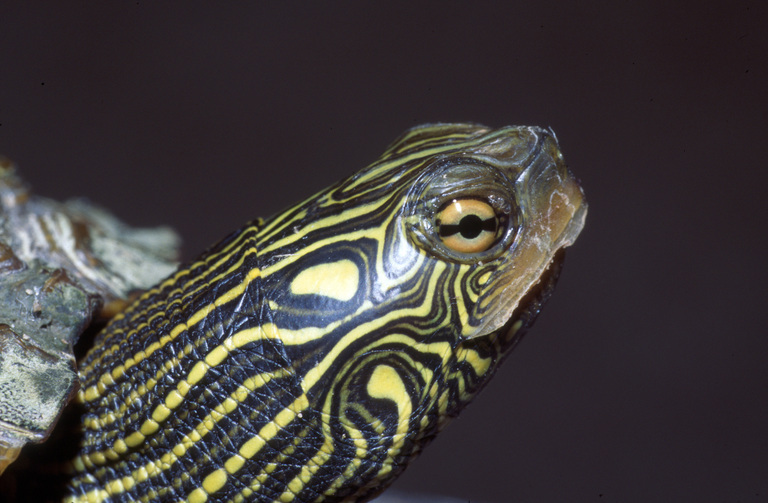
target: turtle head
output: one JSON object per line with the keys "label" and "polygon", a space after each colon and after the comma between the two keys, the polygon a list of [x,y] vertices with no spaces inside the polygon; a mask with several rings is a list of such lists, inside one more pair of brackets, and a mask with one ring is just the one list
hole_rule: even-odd
{"label": "turtle head", "polygon": [[437,431],[481,390],[509,349],[534,319],[555,283],[562,249],[573,243],[583,226],[587,206],[580,187],[566,167],[553,132],[535,127],[507,127],[495,130],[474,124],[435,124],[411,129],[393,143],[377,162],[264,224],[260,257],[269,301],[271,322],[307,397],[307,408],[318,414],[317,424],[332,449],[338,473],[350,473],[338,480],[340,494],[371,494],[384,488]]}

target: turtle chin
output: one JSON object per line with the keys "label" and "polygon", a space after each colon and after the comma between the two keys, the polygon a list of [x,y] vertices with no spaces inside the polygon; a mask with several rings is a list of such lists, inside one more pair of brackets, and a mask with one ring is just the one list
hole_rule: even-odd
{"label": "turtle chin", "polygon": [[533,324],[546,302],[552,294],[562,269],[566,250],[560,249],[555,254],[537,282],[524,295],[508,320],[498,332],[501,339],[505,341],[505,351],[509,350]]}

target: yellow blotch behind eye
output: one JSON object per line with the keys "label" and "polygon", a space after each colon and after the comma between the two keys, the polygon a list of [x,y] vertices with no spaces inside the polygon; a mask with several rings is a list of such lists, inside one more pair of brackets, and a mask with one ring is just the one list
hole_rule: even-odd
{"label": "yellow blotch behind eye", "polygon": [[478,253],[489,249],[496,240],[499,221],[495,211],[490,205],[483,201],[475,199],[457,199],[448,204],[438,213],[436,222],[439,230],[440,237],[445,245],[452,250],[461,253]]}
{"label": "yellow blotch behind eye", "polygon": [[309,294],[320,295],[342,301],[348,301],[355,297],[358,290],[360,273],[357,266],[351,261],[346,259],[334,262],[315,265],[300,272],[293,280],[290,285],[291,293],[295,295],[305,295]]}

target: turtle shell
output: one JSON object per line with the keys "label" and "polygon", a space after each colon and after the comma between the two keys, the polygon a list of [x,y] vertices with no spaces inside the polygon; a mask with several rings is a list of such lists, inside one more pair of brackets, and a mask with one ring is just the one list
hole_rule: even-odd
{"label": "turtle shell", "polygon": [[9,160],[0,158],[0,474],[17,457],[22,446],[29,442],[42,442],[48,437],[65,406],[77,388],[78,376],[73,346],[93,320],[107,318],[118,312],[132,293],[147,288],[176,269],[180,239],[170,228],[134,229],[121,222],[104,210],[84,200],[73,200],[62,203],[32,195]]}

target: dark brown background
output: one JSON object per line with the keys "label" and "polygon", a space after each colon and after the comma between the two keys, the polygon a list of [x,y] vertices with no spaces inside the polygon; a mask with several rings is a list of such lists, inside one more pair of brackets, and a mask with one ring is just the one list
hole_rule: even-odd
{"label": "dark brown background", "polygon": [[15,160],[39,193],[58,198],[86,195],[135,225],[171,224],[184,235],[188,257],[250,218],[270,214],[369,163],[405,128],[427,121],[473,121],[491,125],[528,124],[554,127],[572,170],[582,179],[591,206],[586,228],[570,255],[557,293],[534,329],[484,393],[455,421],[398,482],[397,488],[492,502],[595,501],[768,501],[768,351],[766,267],[768,92],[768,9],[764,2],[588,2],[589,9],[549,1],[426,4],[228,5],[137,2],[1,4],[0,21],[0,152]]}

